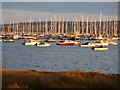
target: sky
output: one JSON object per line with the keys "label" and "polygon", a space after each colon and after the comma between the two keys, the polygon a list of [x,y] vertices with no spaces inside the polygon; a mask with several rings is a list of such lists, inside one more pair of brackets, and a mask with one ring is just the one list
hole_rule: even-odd
{"label": "sky", "polygon": [[0,0],[3,2],[118,2],[120,0]]}
{"label": "sky", "polygon": [[67,19],[69,20],[75,18],[75,17],[80,18],[82,15],[85,19],[86,16],[91,17],[99,18],[100,11],[101,13],[102,11],[103,15],[110,16],[114,16],[118,15],[118,3],[116,2],[2,2],[2,14],[4,22],[6,22],[6,23],[13,20],[16,22],[23,21],[29,21],[30,17],[31,17],[33,21],[36,21],[40,19],[45,20],[46,18],[48,19],[52,18],[55,19],[55,15],[58,20],[64,16],[67,21]]}

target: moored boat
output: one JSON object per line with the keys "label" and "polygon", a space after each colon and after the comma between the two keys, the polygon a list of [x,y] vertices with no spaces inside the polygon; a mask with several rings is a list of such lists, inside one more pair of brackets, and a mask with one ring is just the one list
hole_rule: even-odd
{"label": "moored boat", "polygon": [[4,39],[3,42],[14,42],[14,40],[12,39]]}
{"label": "moored boat", "polygon": [[30,39],[26,41],[22,44],[28,46],[33,46],[37,43],[40,43],[42,41],[32,40],[34,39]]}
{"label": "moored boat", "polygon": [[58,42],[54,39],[50,38],[51,39],[48,39],[44,42],[54,43]]}
{"label": "moored boat", "polygon": [[66,46],[71,46],[75,45],[75,43],[67,40],[63,40],[59,43],[57,43],[57,45]]}
{"label": "moored boat", "polygon": [[99,47],[92,47],[92,50],[102,50],[100,51],[105,50],[109,50],[109,48],[101,46],[97,46]]}
{"label": "moored boat", "polygon": [[80,45],[82,47],[95,47],[95,44],[93,43],[87,42]]}
{"label": "moored boat", "polygon": [[46,42],[41,42],[43,43],[37,43],[36,46],[39,47],[48,47],[52,44],[50,44]]}

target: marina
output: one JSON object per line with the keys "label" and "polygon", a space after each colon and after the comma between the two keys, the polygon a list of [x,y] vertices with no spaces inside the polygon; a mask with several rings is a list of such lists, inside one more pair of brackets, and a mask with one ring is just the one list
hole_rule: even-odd
{"label": "marina", "polygon": [[[91,11],[91,13],[85,14],[78,10],[79,13],[73,13],[76,9],[75,10],[72,6],[73,12],[72,10],[70,17],[67,12],[66,14],[67,11],[61,14],[59,13],[52,13],[52,14],[48,12],[49,14],[40,11],[40,12],[31,12],[34,13],[38,13],[36,14],[29,14],[25,19],[25,16],[16,19],[12,17],[13,18],[8,18],[5,16],[3,16],[3,23],[0,27],[0,42],[2,45],[2,52],[3,64],[2,68],[8,69],[23,70],[36,70],[59,71],[79,70],[88,71],[92,71],[96,70],[105,73],[118,73],[118,53],[119,55],[118,49],[120,37],[119,26],[118,28],[119,22],[119,20],[117,14],[114,14],[110,15],[105,13],[109,10],[105,12],[104,11],[99,9],[94,15]],[[80,5],[75,4],[79,6],[82,5],[83,4],[79,3]],[[27,14],[24,11],[23,11],[25,15]],[[25,3],[25,5],[30,5],[26,3]],[[46,5],[48,4],[46,3],[42,3]],[[57,2],[55,5],[59,5]],[[5,11],[4,10],[5,15],[7,15]],[[41,6],[36,3],[36,5]],[[30,13],[29,11],[25,11]],[[16,14],[19,13],[18,11]],[[50,5],[52,4],[51,2]],[[72,3],[67,3],[70,4]],[[44,15],[42,14],[45,13]]]}

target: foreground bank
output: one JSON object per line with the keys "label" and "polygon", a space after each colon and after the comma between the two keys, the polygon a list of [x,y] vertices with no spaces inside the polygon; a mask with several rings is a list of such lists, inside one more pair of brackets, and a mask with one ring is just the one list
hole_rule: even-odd
{"label": "foreground bank", "polygon": [[120,83],[120,76],[116,74],[104,74],[97,72],[92,72],[76,71],[65,71],[57,72],[41,71],[30,70],[28,71],[23,71],[7,70],[2,70],[2,80],[3,78],[2,84],[3,88],[29,88],[33,89],[40,88],[116,88],[118,87],[118,83]]}

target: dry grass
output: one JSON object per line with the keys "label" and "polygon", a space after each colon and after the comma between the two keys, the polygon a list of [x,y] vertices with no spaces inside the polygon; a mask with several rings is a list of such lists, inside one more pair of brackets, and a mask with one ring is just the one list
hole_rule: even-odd
{"label": "dry grass", "polygon": [[75,71],[65,71],[57,72],[41,71],[33,71],[35,70],[27,71],[22,71],[6,70],[2,70],[3,85],[2,83],[3,88],[29,88],[33,89],[44,88],[118,88],[118,84],[120,83],[120,79],[119,75],[109,74],[102,74],[98,72],[91,72]]}

